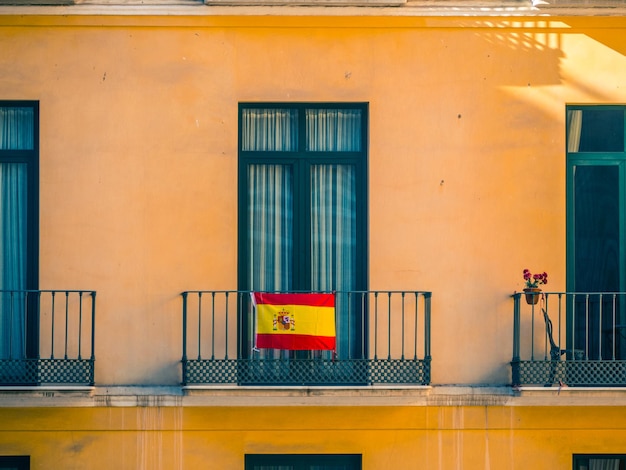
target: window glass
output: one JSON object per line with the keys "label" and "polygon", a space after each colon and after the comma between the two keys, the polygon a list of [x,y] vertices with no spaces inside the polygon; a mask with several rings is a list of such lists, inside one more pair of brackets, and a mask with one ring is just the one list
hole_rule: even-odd
{"label": "window glass", "polygon": [[620,107],[608,109],[590,107],[583,109],[569,109],[567,113],[568,139],[567,144],[568,152],[624,152],[624,109]]}
{"label": "window glass", "polygon": [[18,360],[36,356],[36,346],[34,328],[28,328],[38,323],[32,315],[34,311],[25,307],[23,293],[24,289],[35,289],[37,281],[37,195],[37,134],[38,104],[34,103],[0,101],[0,290],[9,291],[0,294],[0,359]]}
{"label": "window glass", "polygon": [[32,150],[34,146],[34,124],[33,113],[34,111],[32,107],[0,107],[0,150]]}
{"label": "window glass", "polygon": [[0,456],[0,470],[29,470],[30,466],[30,456]]}
{"label": "window glass", "polygon": [[357,454],[344,454],[340,455],[326,454],[250,454],[245,456],[245,470],[361,470],[361,455]]}
{"label": "window glass", "polygon": [[360,109],[306,109],[307,140],[306,151],[343,152],[350,151],[357,152],[361,150],[361,124],[362,122]]}
{"label": "window glass", "polygon": [[[567,251],[567,290],[571,292],[620,292],[626,287],[626,239],[624,235],[626,198],[626,152],[624,146],[625,106],[611,105],[576,105],[567,107]],[[580,296],[568,311],[567,336],[567,348],[584,350],[586,358],[596,360],[626,357],[626,343],[620,339],[620,335],[605,334],[612,331],[615,326],[626,322],[626,314],[619,298],[610,302],[607,297],[586,299]],[[616,315],[605,314],[612,310]]]}
{"label": "window glass", "polygon": [[296,151],[298,147],[298,113],[297,109],[251,108],[244,108],[241,115],[241,151],[254,151],[263,152]]}
{"label": "window glass", "polygon": [[626,456],[622,455],[574,455],[574,470],[626,470]]}

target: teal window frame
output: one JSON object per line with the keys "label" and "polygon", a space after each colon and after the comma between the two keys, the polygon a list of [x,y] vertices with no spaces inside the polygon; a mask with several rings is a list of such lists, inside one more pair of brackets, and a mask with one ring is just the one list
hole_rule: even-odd
{"label": "teal window frame", "polygon": [[[368,274],[367,228],[368,202],[367,184],[368,178],[368,103],[360,102],[341,103],[321,102],[312,103],[274,102],[239,102],[238,164],[238,289],[244,291],[253,289],[248,280],[248,264],[250,257],[248,250],[248,237],[251,229],[248,225],[247,209],[248,195],[248,166],[261,164],[289,166],[293,170],[294,208],[292,263],[291,292],[306,292],[312,290],[311,261],[311,231],[310,224],[311,186],[311,168],[315,165],[348,165],[354,168],[355,176],[355,239],[354,280],[355,290],[367,290]],[[297,111],[297,144],[293,150],[244,150],[243,122],[244,110],[251,109],[279,109]],[[320,110],[318,109],[347,110],[359,110],[361,118],[358,150],[315,151],[307,149],[306,110]],[[250,325],[242,319],[239,337],[243,358],[248,356],[250,348],[244,342],[251,336]],[[365,357],[363,337],[353,343],[356,350],[351,352],[357,357]],[[365,337],[367,325],[359,324],[363,320],[359,317],[352,325],[354,330]]]}
{"label": "teal window frame", "polygon": [[[246,193],[246,170],[248,164],[281,164],[294,166],[294,187],[303,189],[293,199],[299,205],[295,208],[300,214],[305,213],[310,201],[309,174],[308,169],[311,164],[352,164],[356,170],[356,193],[358,202],[356,215],[357,221],[357,241],[356,252],[364,254],[356,259],[356,270],[359,276],[356,283],[364,289],[367,284],[368,275],[367,268],[367,206],[368,107],[368,103],[257,103],[241,102],[239,106],[239,133],[238,137],[239,147],[238,192],[239,203],[238,212],[239,236],[238,247],[238,283],[240,291],[251,288],[247,284],[246,271],[248,257],[247,246]],[[298,111],[298,133],[300,137],[305,135],[305,110],[330,108],[335,109],[361,109],[363,118],[360,152],[314,152],[306,150],[306,138],[298,138],[298,146],[296,151],[277,151],[273,152],[245,151],[241,149],[242,135],[242,111],[249,108],[294,109]],[[307,248],[311,244],[307,217],[299,217],[294,226],[294,258],[293,291],[307,291],[311,283],[310,268],[311,261],[307,254]]]}
{"label": "teal window frame", "polygon": [[[576,166],[590,166],[613,165],[617,166],[619,174],[620,191],[619,198],[619,213],[621,214],[619,222],[619,232],[623,239],[619,254],[620,278],[619,291],[626,291],[626,142],[621,152],[613,151],[592,152],[588,151],[573,152],[566,150],[566,205],[566,290],[572,292],[577,291],[576,280],[575,232],[574,193],[575,189],[574,180]],[[600,111],[605,110],[623,110],[626,115],[626,105],[567,105],[566,110],[566,121],[567,123],[567,111],[586,110]],[[566,143],[570,138],[570,131],[566,127]],[[626,128],[623,134],[626,138]],[[624,120],[626,126],[626,116]]]}
{"label": "teal window frame", "polygon": [[[26,100],[0,100],[0,108],[32,108],[33,128],[33,136],[32,149],[0,149],[0,163],[14,163],[25,164],[27,168],[26,184],[27,200],[26,214],[27,224],[26,257],[26,269],[25,290],[37,290],[39,286],[39,165],[40,139],[40,101]],[[37,358],[39,354],[39,326],[38,309],[35,301],[28,304],[26,339],[26,357],[31,358]]]}
{"label": "teal window frame", "polygon": [[30,470],[30,456],[0,456],[0,470]]}
{"label": "teal window frame", "polygon": [[28,225],[27,260],[26,289],[38,290],[39,269],[39,144],[39,101],[14,101],[0,100],[0,108],[31,108],[33,112],[33,148],[21,150],[0,150],[0,163],[23,163],[27,165],[27,190],[28,194],[27,215]]}
{"label": "teal window frame", "polygon": [[335,470],[362,470],[362,454],[247,454],[245,457],[245,470],[270,470],[274,467],[281,470],[324,470],[328,469]]}

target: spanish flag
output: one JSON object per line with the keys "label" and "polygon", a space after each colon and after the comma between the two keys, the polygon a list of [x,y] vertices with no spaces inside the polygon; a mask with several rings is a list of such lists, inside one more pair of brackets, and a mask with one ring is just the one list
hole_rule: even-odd
{"label": "spanish flag", "polygon": [[336,344],[335,321],[335,295],[323,293],[286,293],[277,294],[253,292],[251,296],[256,309],[256,347],[291,350],[335,350]]}

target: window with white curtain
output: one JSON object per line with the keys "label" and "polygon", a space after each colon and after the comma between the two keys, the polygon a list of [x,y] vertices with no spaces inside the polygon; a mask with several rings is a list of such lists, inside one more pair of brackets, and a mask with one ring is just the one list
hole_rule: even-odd
{"label": "window with white curtain", "polygon": [[[366,247],[367,105],[363,103],[338,104],[334,103],[241,103],[239,109],[240,126],[239,155],[239,285],[241,290],[292,292],[356,291],[366,289],[367,275]],[[358,311],[341,304],[337,302],[337,354],[339,358],[360,358],[363,354],[363,321]],[[244,353],[252,348],[252,320],[244,327],[242,348]],[[286,352],[264,351],[267,355],[275,357]]]}
{"label": "window with white curtain", "polygon": [[36,356],[36,332],[34,327],[37,323],[33,317],[33,310],[25,307],[23,290],[37,288],[37,255],[38,233],[37,211],[38,163],[38,102],[22,102],[0,101],[0,359],[19,359]]}
{"label": "window with white curtain", "polygon": [[249,454],[245,456],[245,470],[360,470],[362,458],[360,454]]}
{"label": "window with white curtain", "polygon": [[598,454],[596,455],[574,455],[573,461],[574,459],[573,470],[626,470],[626,455],[614,455],[616,454],[606,455]]}

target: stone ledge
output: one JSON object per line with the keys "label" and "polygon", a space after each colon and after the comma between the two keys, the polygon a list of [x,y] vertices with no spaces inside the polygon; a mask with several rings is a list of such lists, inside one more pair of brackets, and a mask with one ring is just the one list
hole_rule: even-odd
{"label": "stone ledge", "polygon": [[400,6],[406,4],[408,0],[204,0],[204,4],[208,6],[235,6],[239,7],[244,6],[304,6],[308,7],[323,6],[350,7],[379,7]]}
{"label": "stone ledge", "polygon": [[352,407],[356,406],[399,407],[497,406],[501,407],[550,406],[626,406],[626,388],[549,387],[472,386],[468,385],[444,385],[440,386],[374,386],[352,387],[278,387],[224,386],[119,386],[73,387],[0,387],[0,408],[50,407],[261,407],[266,406],[295,407],[300,406],[323,407]]}

